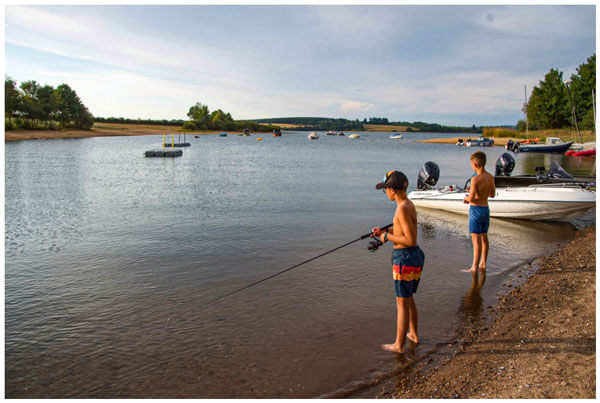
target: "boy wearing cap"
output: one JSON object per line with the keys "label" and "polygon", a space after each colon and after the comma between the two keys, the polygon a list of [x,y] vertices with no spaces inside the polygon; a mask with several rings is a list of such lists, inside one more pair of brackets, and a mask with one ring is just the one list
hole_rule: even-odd
{"label": "boy wearing cap", "polygon": [[417,344],[419,343],[418,332],[418,314],[413,295],[417,290],[420,279],[424,261],[424,253],[417,244],[417,217],[416,210],[413,204],[407,197],[406,193],[408,181],[405,175],[399,171],[391,171],[386,174],[383,181],[376,185],[376,189],[382,189],[389,199],[396,202],[396,209],[393,220],[393,226],[391,230],[385,231],[378,227],[372,229],[372,236],[377,237],[383,242],[391,241],[393,245],[392,261],[397,310],[397,331],[395,343],[381,345],[384,350],[396,353],[404,353],[406,338]]}
{"label": "boy wearing cap", "polygon": [[469,211],[469,231],[471,234],[473,246],[473,261],[472,266],[463,272],[475,272],[478,268],[482,271],[486,271],[486,265],[489,248],[489,243],[487,234],[490,221],[490,213],[488,202],[488,197],[494,197],[496,192],[494,177],[485,170],[486,156],[482,151],[476,151],[470,158],[471,166],[476,175],[472,177],[469,194],[465,197],[464,202],[470,204]]}

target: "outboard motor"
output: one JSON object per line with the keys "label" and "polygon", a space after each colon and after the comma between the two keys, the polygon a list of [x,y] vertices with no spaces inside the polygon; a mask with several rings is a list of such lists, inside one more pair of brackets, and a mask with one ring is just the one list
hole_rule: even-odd
{"label": "outboard motor", "polygon": [[503,153],[498,159],[496,163],[495,176],[509,176],[514,169],[515,165],[515,160],[510,153]]}
{"label": "outboard motor", "polygon": [[505,148],[506,149],[510,151],[512,150],[514,143],[515,142],[511,139],[506,143]]}
{"label": "outboard motor", "polygon": [[435,163],[431,161],[427,161],[424,165],[419,173],[417,183],[417,190],[427,190],[432,188],[436,184],[439,179],[440,171],[439,166]]}
{"label": "outboard motor", "polygon": [[547,176],[551,178],[568,179],[573,179],[573,176],[571,175],[565,170],[556,162],[553,162],[551,166]]}

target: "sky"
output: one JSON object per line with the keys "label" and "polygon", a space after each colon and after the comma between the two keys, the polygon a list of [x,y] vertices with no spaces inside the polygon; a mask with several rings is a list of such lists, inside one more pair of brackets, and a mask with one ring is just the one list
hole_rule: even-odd
{"label": "sky", "polygon": [[19,83],[30,80],[54,86],[65,83],[74,89],[94,116],[151,119],[186,119],[190,107],[198,102],[230,113],[235,120],[301,116],[358,119],[383,116],[392,121],[421,121],[459,126],[512,125],[524,117],[521,109],[526,95],[553,68],[562,72],[566,81],[596,50],[596,6],[592,3],[578,6],[542,5],[525,6],[515,5],[380,5],[376,6],[346,5],[115,5],[88,6],[76,5],[7,5],[5,9],[5,74]]}

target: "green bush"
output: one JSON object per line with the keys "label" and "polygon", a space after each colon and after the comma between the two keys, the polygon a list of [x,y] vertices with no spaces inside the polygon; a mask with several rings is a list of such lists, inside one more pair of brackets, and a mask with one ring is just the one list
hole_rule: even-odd
{"label": "green bush", "polygon": [[188,130],[192,131],[197,130],[197,127],[193,121],[187,121],[185,122],[184,122],[182,127],[184,130]]}

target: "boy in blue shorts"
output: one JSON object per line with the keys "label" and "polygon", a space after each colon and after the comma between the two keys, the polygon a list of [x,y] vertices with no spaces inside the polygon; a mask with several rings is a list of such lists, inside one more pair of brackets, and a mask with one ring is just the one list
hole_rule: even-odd
{"label": "boy in blue shorts", "polygon": [[417,217],[416,210],[413,204],[407,197],[406,192],[408,181],[405,175],[399,171],[389,171],[381,183],[376,184],[376,189],[382,189],[390,201],[396,201],[396,209],[393,220],[393,227],[387,231],[383,231],[380,227],[373,228],[372,233],[383,242],[392,241],[393,245],[392,261],[397,310],[397,328],[396,339],[394,343],[381,345],[384,350],[396,353],[404,353],[406,337],[415,344],[419,344],[418,331],[418,314],[413,295],[417,290],[420,279],[424,261],[424,253],[417,244]]}
{"label": "boy in blue shorts", "polygon": [[485,170],[486,156],[482,151],[477,151],[470,157],[471,167],[476,174],[471,180],[471,184],[469,194],[465,197],[464,202],[470,204],[469,211],[469,231],[471,234],[473,246],[473,261],[472,266],[463,272],[474,272],[479,268],[483,273],[486,269],[486,265],[489,248],[489,243],[487,234],[490,221],[490,212],[488,204],[488,198],[495,196],[496,191],[494,177]]}

